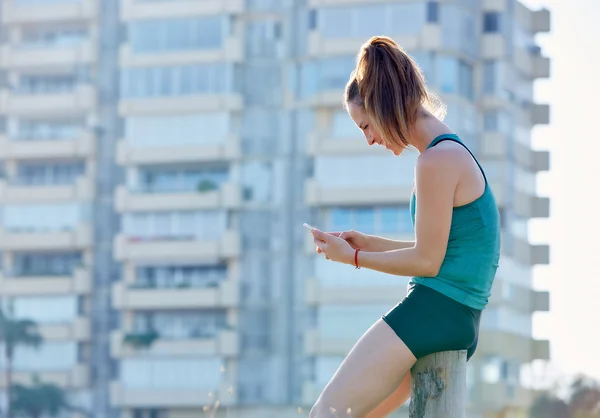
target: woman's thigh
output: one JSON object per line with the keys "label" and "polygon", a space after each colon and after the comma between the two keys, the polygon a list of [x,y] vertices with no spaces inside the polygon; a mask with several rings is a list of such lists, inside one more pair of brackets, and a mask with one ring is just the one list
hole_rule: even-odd
{"label": "woman's thigh", "polygon": [[[362,418],[384,401],[391,394],[397,389],[416,361],[415,357],[409,349],[390,327],[387,323],[380,319],[370,327],[349,352],[319,398],[311,413],[311,418],[321,418],[335,416],[343,417]],[[336,411],[333,415],[332,409]]]}

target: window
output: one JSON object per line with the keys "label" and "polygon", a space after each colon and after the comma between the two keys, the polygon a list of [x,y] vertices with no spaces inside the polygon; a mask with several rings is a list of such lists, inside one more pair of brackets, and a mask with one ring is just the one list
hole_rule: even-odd
{"label": "window", "polygon": [[11,139],[20,140],[45,140],[68,139],[74,139],[83,133],[84,127],[84,120],[32,120],[26,119],[14,120],[9,121],[8,129]]}
{"label": "window", "polygon": [[[22,346],[16,347],[14,355],[13,365],[15,370],[20,371],[32,371],[36,372],[43,371],[62,371],[70,369],[77,363],[77,343],[66,341],[47,341],[37,348]],[[4,359],[1,359],[0,364],[5,368]]]}
{"label": "window", "polygon": [[330,230],[348,230],[353,229],[370,234],[393,233],[403,233],[412,232],[412,224],[410,218],[410,213],[407,207],[367,207],[363,208],[338,208],[330,210],[329,219],[326,226]]}
{"label": "window", "polygon": [[34,5],[38,6],[47,5],[70,4],[82,3],[82,0],[14,0],[12,1],[16,4],[25,6],[26,5]]}
{"label": "window", "polygon": [[202,192],[212,191],[218,189],[229,177],[227,169],[186,169],[182,168],[178,169],[157,169],[149,168],[140,170],[139,177],[139,183],[137,190],[144,193]]}
{"label": "window", "polygon": [[355,67],[355,56],[342,56],[340,57],[326,58],[319,60],[306,63],[300,67],[300,96],[303,98],[309,97],[314,94],[322,91],[333,90],[340,90],[340,103],[341,101],[341,94],[349,78],[350,74]]}
{"label": "window", "polygon": [[165,20],[145,20],[135,21],[129,24],[130,43],[134,53],[148,53],[223,48],[224,40],[229,31],[227,18],[222,16],[208,16],[202,17],[173,19]]}
{"label": "window", "polygon": [[19,83],[16,92],[18,93],[30,95],[43,94],[64,94],[74,92],[76,85],[76,77],[72,75],[22,75],[19,79]]}
{"label": "window", "polygon": [[225,311],[213,310],[204,310],[202,311],[168,311],[146,312],[136,312],[134,316],[134,332],[139,333],[144,333],[154,331],[159,335],[161,339],[208,339],[216,338],[220,330],[224,329],[227,325],[227,317]]}
{"label": "window", "polygon": [[81,264],[82,260],[81,253],[15,253],[13,263],[14,275],[19,277],[36,276],[66,276],[71,275],[76,267]]}
{"label": "window", "polygon": [[234,68],[232,63],[212,63],[210,64],[201,64],[174,66],[125,68],[121,72],[121,89],[123,98],[163,97],[168,96],[184,96],[198,94],[214,94],[230,92],[234,91]]}
{"label": "window", "polygon": [[123,233],[132,240],[140,240],[144,241],[153,240],[191,240],[195,239],[204,240],[216,240],[220,238],[225,231],[227,218],[225,212],[214,210],[216,211],[200,211],[196,212],[188,211],[130,213],[123,216]]}
{"label": "window", "polygon": [[345,110],[334,111],[332,118],[331,138],[335,139],[344,139],[362,137],[362,132],[356,125]]}
{"label": "window", "polygon": [[469,99],[473,99],[474,95],[473,76],[473,70],[471,66],[465,62],[454,57],[439,54],[436,56],[437,72],[436,80],[441,92],[450,94],[457,93]]}
{"label": "window", "polygon": [[217,389],[221,381],[221,369],[224,365],[219,358],[164,358],[148,357],[146,358],[129,358],[121,361],[121,380],[125,388],[132,389],[194,390],[202,390],[209,391]]}
{"label": "window", "polygon": [[194,288],[213,286],[217,286],[219,283],[227,278],[227,270],[226,266],[143,266],[137,268],[136,281],[134,287],[167,289],[172,288],[185,288],[189,287]]}
{"label": "window", "polygon": [[463,61],[459,61],[459,69],[458,90],[459,94],[468,99],[473,99],[474,97],[473,74],[473,70],[471,66],[467,64]]}
{"label": "window", "polygon": [[5,206],[2,215],[2,223],[5,229],[14,232],[48,232],[71,231],[75,229],[80,223],[87,221],[90,217],[91,207],[87,205],[72,203],[66,203],[62,204],[12,205]]}
{"label": "window", "polygon": [[483,29],[484,33],[496,33],[501,32],[501,14],[498,12],[485,12],[483,20]]}
{"label": "window", "polygon": [[67,28],[54,29],[36,28],[24,29],[21,42],[18,48],[51,48],[55,47],[60,48],[76,46],[89,39],[89,34],[87,28]]}
{"label": "window", "polygon": [[311,30],[316,29],[318,25],[317,21],[318,15],[316,10],[315,9],[311,9],[309,12],[309,29]]}
{"label": "window", "polygon": [[316,358],[315,365],[315,382],[319,390],[323,389],[327,384],[333,376],[341,364],[344,359],[344,356],[320,356]]}
{"label": "window", "polygon": [[31,185],[67,185],[74,184],[78,177],[84,176],[85,170],[85,162],[67,162],[65,163],[46,164],[26,163],[19,164],[16,180],[18,184]]}
{"label": "window", "polygon": [[318,331],[329,338],[339,338],[356,340],[379,318],[390,309],[384,304],[367,304],[357,305],[334,305],[322,306],[318,308],[317,317]]}
{"label": "window", "polygon": [[125,118],[125,139],[132,147],[137,148],[172,147],[222,143],[230,133],[230,126],[233,122],[231,116],[225,112],[147,117],[141,116]]}
{"label": "window", "polygon": [[457,50],[474,57],[478,57],[479,53],[479,44],[477,28],[477,20],[478,16],[475,11],[470,10],[455,4],[446,3],[439,6],[439,16],[442,35],[442,45],[448,49]]}
{"label": "window", "polygon": [[488,132],[498,132],[502,133],[506,135],[512,136],[515,129],[515,123],[513,115],[509,112],[501,110],[489,110],[484,113],[484,130]]}
{"label": "window", "polygon": [[500,69],[499,63],[495,61],[486,61],[483,66],[483,75],[482,79],[483,85],[483,89],[482,89],[485,94],[493,94],[500,90],[499,79],[498,81]]}
{"label": "window", "polygon": [[318,28],[321,35],[327,39],[354,38],[366,38],[383,33],[394,36],[418,33],[424,25],[427,17],[427,11],[424,3],[416,2],[410,3],[377,4],[354,6],[334,6],[320,8],[318,12]]}
{"label": "window", "polygon": [[507,332],[526,337],[530,337],[532,330],[532,319],[530,314],[517,311],[508,307],[498,307],[496,308],[491,308],[482,315],[482,328],[492,330]]}
{"label": "window", "polygon": [[437,23],[439,18],[439,5],[438,1],[428,1],[427,4],[427,22],[430,23]]}
{"label": "window", "polygon": [[45,296],[43,297],[15,297],[9,302],[5,301],[5,309],[10,312],[12,308],[12,314],[15,318],[22,319],[30,319],[40,324],[67,323],[73,322],[77,316],[77,296]]}
{"label": "window", "polygon": [[[336,187],[354,188],[359,187],[388,187],[392,186],[412,187],[414,176],[414,166],[418,153],[407,149],[399,159],[391,155],[331,156],[322,156],[314,159],[314,178],[323,188]],[[362,167],[358,171],[357,167]]]}

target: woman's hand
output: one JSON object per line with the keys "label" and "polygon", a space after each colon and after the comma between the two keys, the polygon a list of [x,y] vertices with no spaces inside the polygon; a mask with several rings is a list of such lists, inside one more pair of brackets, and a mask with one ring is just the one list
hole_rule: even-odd
{"label": "woman's hand", "polygon": [[[357,231],[351,230],[350,231],[340,232],[327,232],[325,233],[343,239],[354,249],[360,249],[364,251],[371,251],[371,242],[372,236]],[[317,253],[321,253],[320,249],[317,245]]]}
{"label": "woman's hand", "polygon": [[354,250],[350,243],[336,234],[337,233],[328,233],[315,229],[312,233],[317,250],[318,253],[323,253],[327,259],[346,264],[354,264]]}

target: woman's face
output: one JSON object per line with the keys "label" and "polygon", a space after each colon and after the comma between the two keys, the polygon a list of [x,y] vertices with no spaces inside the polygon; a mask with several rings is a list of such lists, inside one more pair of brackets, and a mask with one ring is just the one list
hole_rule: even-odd
{"label": "woman's face", "polygon": [[348,106],[348,112],[351,118],[363,133],[367,141],[368,145],[372,145],[377,144],[384,147],[389,150],[395,155],[401,155],[403,148],[395,144],[386,142],[381,135],[370,122],[370,119],[363,107],[354,103],[350,103]]}

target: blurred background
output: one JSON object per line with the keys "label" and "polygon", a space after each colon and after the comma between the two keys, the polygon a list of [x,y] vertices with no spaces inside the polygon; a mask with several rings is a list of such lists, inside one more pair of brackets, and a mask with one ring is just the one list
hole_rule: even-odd
{"label": "blurred background", "polygon": [[[340,105],[343,91],[360,44],[373,35],[390,35],[418,61],[430,86],[448,104],[447,124],[462,137],[481,161],[500,205],[503,229],[503,254],[489,307],[483,315],[478,352],[468,365],[468,418],[600,417],[600,363],[597,246],[596,183],[600,180],[596,112],[600,2],[595,0],[16,0],[0,0],[0,406],[2,417],[137,418],[282,418],[304,416],[359,335],[403,297],[408,279],[332,263],[316,255],[303,221],[325,230],[353,229],[393,238],[412,239],[408,201],[413,182],[414,151],[398,157],[369,146]],[[408,417],[406,405],[393,417]]]}

